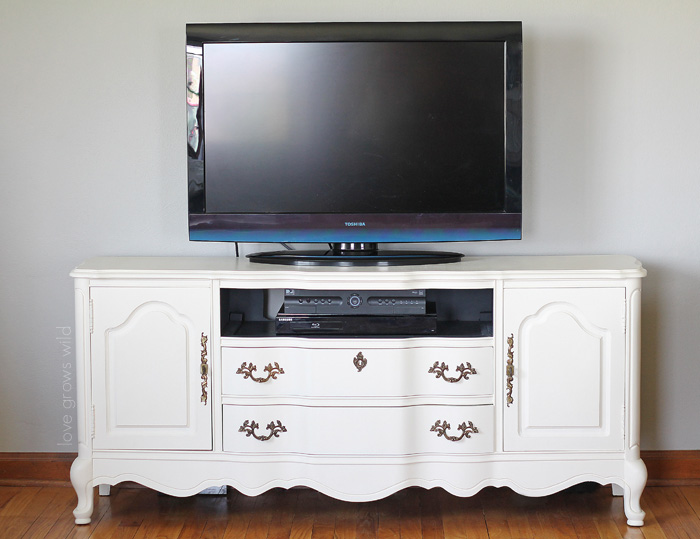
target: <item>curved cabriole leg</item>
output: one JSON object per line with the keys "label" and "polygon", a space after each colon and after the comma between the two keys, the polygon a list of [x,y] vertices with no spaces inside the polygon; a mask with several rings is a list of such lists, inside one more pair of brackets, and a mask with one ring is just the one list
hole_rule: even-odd
{"label": "curved cabriole leg", "polygon": [[92,476],[92,459],[78,457],[72,464],[70,474],[71,482],[76,492],[78,498],[78,502],[77,506],[73,512],[76,524],[90,524],[94,501],[93,497]]}
{"label": "curved cabriole leg", "polygon": [[642,526],[644,522],[645,513],[641,508],[640,502],[641,496],[647,480],[647,469],[643,462],[640,458],[625,461],[625,479],[626,483],[624,495],[624,508],[628,526]]}

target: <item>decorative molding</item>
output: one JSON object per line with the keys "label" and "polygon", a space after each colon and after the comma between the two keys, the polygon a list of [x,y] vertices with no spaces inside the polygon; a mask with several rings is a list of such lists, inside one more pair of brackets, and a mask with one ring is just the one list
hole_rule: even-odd
{"label": "decorative molding", "polygon": [[[13,452],[0,453],[0,486],[69,486],[70,467],[78,453]],[[647,486],[666,486],[689,485],[700,486],[700,450],[656,450],[640,452],[648,470]]]}

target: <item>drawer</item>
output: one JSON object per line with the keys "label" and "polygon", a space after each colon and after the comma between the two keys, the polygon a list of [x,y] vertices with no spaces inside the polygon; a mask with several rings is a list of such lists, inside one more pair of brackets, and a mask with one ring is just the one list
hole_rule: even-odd
{"label": "drawer", "polygon": [[435,347],[421,346],[398,348],[375,348],[359,346],[355,348],[268,346],[264,347],[224,347],[222,353],[223,395],[248,396],[362,397],[441,396],[491,396],[494,390],[494,351],[492,347]]}
{"label": "drawer", "polygon": [[314,455],[336,455],[381,456],[427,454],[457,454],[488,453],[494,451],[494,421],[492,405],[470,406],[443,406],[431,405],[384,407],[329,407],[286,405],[269,405],[255,406],[223,405],[223,448],[226,452],[265,454],[290,453]]}

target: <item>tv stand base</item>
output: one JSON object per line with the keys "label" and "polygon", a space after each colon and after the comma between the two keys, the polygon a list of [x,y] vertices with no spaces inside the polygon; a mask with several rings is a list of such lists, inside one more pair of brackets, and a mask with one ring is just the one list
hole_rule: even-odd
{"label": "tv stand base", "polygon": [[402,266],[459,262],[465,256],[461,253],[424,250],[380,250],[377,243],[335,243],[325,250],[294,250],[276,251],[255,253],[247,256],[252,262],[301,266]]}

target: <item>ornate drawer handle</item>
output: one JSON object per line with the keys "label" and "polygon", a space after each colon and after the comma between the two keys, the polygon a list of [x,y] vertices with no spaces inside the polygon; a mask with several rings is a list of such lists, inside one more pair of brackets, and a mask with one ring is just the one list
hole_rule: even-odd
{"label": "ornate drawer handle", "polygon": [[362,352],[360,352],[353,358],[353,362],[358,372],[361,372],[363,369],[367,364],[367,359],[363,356]]}
{"label": "ornate drawer handle", "polygon": [[508,348],[507,352],[506,379],[506,399],[508,408],[514,401],[512,394],[513,388],[514,366],[513,362],[514,356],[514,337],[512,333],[507,339]]}
{"label": "ornate drawer handle", "polygon": [[472,421],[467,422],[463,422],[456,428],[463,433],[459,436],[452,436],[445,432],[451,428],[450,424],[445,421],[438,420],[430,429],[431,432],[437,432],[437,437],[445,437],[447,440],[455,442],[465,438],[471,438],[471,433],[479,433],[478,429],[473,425]]}
{"label": "ornate drawer handle", "polygon": [[449,367],[443,362],[439,364],[437,361],[428,370],[429,373],[434,373],[436,378],[442,377],[444,380],[450,383],[454,383],[458,382],[462,379],[467,380],[469,379],[469,374],[474,375],[478,372],[473,368],[469,362],[460,364],[455,370],[460,373],[458,377],[449,377],[445,375],[445,372],[449,370]]}
{"label": "ornate drawer handle", "polygon": [[208,399],[207,389],[208,381],[208,371],[209,369],[207,357],[207,344],[208,338],[202,331],[201,338],[201,344],[202,348],[201,353],[201,362],[200,366],[201,384],[202,393],[201,396],[201,402],[206,406]]}
{"label": "ornate drawer handle", "polygon": [[238,432],[245,432],[247,438],[251,436],[260,441],[265,441],[269,440],[273,437],[279,437],[279,432],[287,432],[286,427],[282,425],[279,419],[276,423],[273,421],[268,424],[266,428],[270,431],[270,435],[258,435],[255,433],[255,429],[259,428],[259,424],[253,420],[245,420],[243,424],[239,429]]}
{"label": "ornate drawer handle", "polygon": [[279,366],[278,361],[273,364],[268,364],[263,370],[269,374],[264,378],[256,378],[253,373],[257,368],[252,362],[247,365],[244,361],[240,367],[236,372],[236,374],[242,374],[245,380],[249,378],[253,381],[259,383],[264,383],[272,379],[277,379],[277,375],[284,374],[284,370]]}

